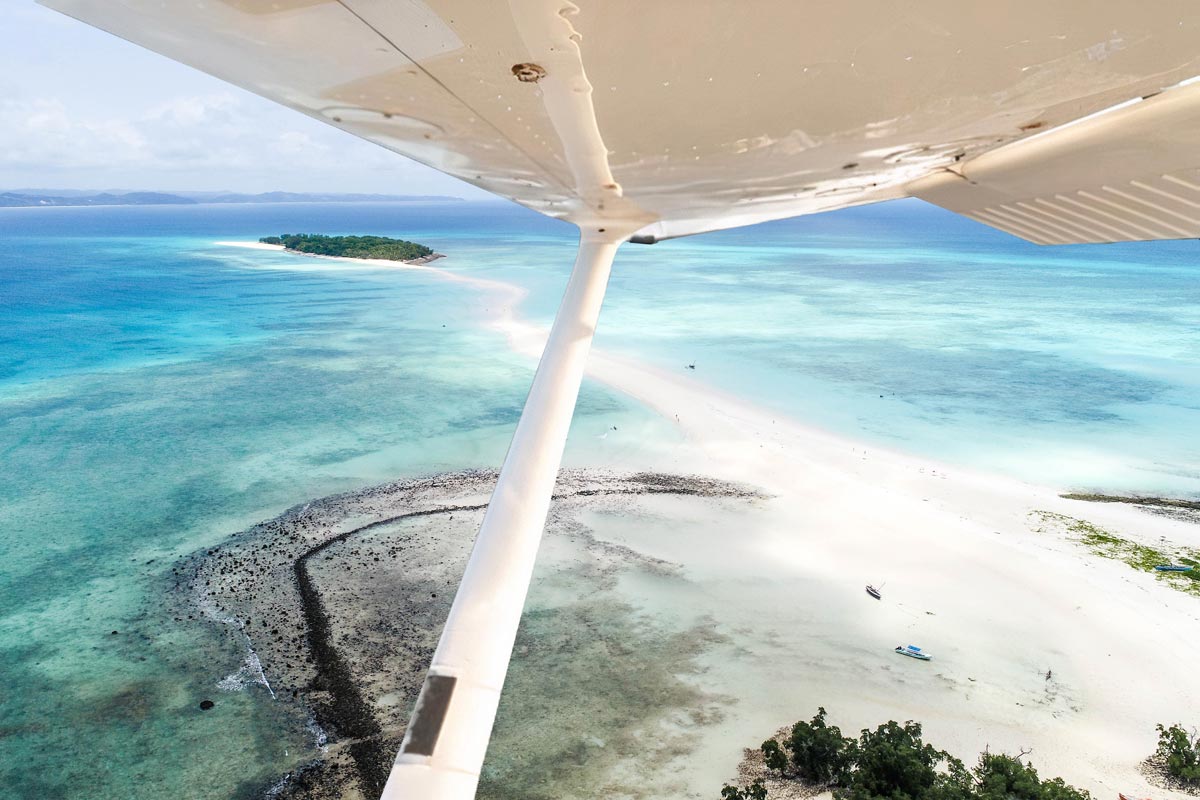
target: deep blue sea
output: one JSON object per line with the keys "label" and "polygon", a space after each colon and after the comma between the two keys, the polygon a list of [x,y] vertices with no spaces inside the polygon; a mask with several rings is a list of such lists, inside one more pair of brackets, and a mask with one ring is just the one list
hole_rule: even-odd
{"label": "deep blue sea", "polygon": [[[252,691],[230,694],[211,712],[200,714],[195,703],[238,666],[200,658],[199,633],[168,618],[162,599],[175,560],[307,499],[408,475],[500,463],[534,366],[483,325],[490,297],[478,290],[422,272],[355,268],[296,256],[217,245],[282,232],[374,233],[414,239],[450,256],[435,266],[528,287],[523,316],[548,322],[573,259],[573,228],[502,203],[0,209],[0,793],[20,798],[226,798],[257,790],[312,753],[306,731],[282,727],[268,699]],[[621,250],[597,343],[675,370],[695,362],[695,378],[848,437],[1062,487],[1200,496],[1200,241],[1043,249],[912,201]],[[569,461],[636,467],[646,441],[670,444],[673,426],[612,390],[587,385],[568,448]]]}

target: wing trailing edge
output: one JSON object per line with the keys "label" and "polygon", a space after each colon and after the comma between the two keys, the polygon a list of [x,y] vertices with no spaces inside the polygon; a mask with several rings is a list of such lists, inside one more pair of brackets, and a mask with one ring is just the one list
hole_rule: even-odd
{"label": "wing trailing edge", "polygon": [[1151,96],[1138,99],[983,154],[967,162],[917,180],[907,187],[909,194],[1040,245],[1200,238],[1200,81],[1190,81]]}

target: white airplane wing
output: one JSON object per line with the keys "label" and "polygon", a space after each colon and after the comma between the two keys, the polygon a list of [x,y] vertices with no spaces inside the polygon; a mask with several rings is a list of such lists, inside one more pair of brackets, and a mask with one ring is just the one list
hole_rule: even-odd
{"label": "white airplane wing", "polygon": [[[915,195],[1035,241],[1064,242],[1195,236],[1196,102],[1192,97],[1169,103],[1172,87],[1200,74],[1200,13],[1192,0],[1123,3],[1088,0],[1018,0],[1002,4],[964,4],[961,0],[808,2],[692,0],[514,0],[495,2],[440,0],[41,0],[44,4],[548,215],[571,219],[587,214],[640,216],[643,241]],[[592,110],[591,134],[580,139],[560,129],[565,109],[547,106],[546,81],[569,83]],[[1161,93],[1154,103],[1132,108],[1069,136],[1058,127],[1124,102]],[[1043,137],[1037,147],[1006,147],[1035,136]],[[513,68],[534,64],[520,80]]]}
{"label": "white airplane wing", "polygon": [[1029,0],[982,4],[951,0],[759,0],[491,0],[40,0],[51,7],[548,215],[568,219],[582,228],[579,258],[384,797],[463,800],[474,795],[613,253],[624,239],[642,242],[914,195],[1038,243],[1063,243],[1200,236],[1200,85],[1200,10],[1193,0],[1157,0],[1153,3]]}
{"label": "white airplane wing", "polygon": [[957,168],[941,170],[907,186],[909,193],[976,220],[1040,244],[1128,241],[1200,237],[1200,82],[1188,83],[1144,98],[1139,98],[1081,121],[982,154]]}

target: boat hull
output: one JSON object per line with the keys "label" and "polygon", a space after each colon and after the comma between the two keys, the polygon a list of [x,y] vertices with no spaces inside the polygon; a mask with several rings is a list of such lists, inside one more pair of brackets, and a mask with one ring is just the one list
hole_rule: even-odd
{"label": "boat hull", "polygon": [[898,647],[894,649],[895,653],[915,659],[923,661],[931,661],[931,656],[923,652],[919,649],[910,645],[906,647]]}

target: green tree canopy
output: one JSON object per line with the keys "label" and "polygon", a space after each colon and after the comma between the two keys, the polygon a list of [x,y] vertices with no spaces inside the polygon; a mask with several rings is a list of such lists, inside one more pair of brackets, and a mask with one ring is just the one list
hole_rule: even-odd
{"label": "green tree canopy", "polygon": [[767,800],[768,795],[767,790],[761,779],[756,779],[753,783],[740,789],[737,786],[725,785],[722,790],[721,795],[722,800]]}
{"label": "green tree canopy", "polygon": [[792,762],[798,777],[806,781],[843,787],[856,756],[854,739],[843,737],[838,727],[826,725],[826,710],[822,706],[810,722],[799,721],[795,724],[785,745],[791,754]]}
{"label": "green tree canopy", "polygon": [[[863,730],[858,743],[857,758],[847,789],[839,794],[848,800],[915,800],[934,796],[953,797],[967,773],[959,760],[923,741],[921,724],[909,720],[902,725],[890,720],[873,730]],[[941,763],[946,765],[946,771],[940,774],[937,768]]]}
{"label": "green tree canopy", "polygon": [[[835,800],[1091,800],[1089,793],[1066,784],[1061,778],[1041,780],[1031,763],[1021,761],[1026,752],[1014,756],[984,752],[973,770],[968,770],[960,760],[922,740],[922,725],[911,720],[902,724],[892,720],[872,730],[864,728],[858,740],[842,736],[840,729],[828,724],[826,711],[822,707],[810,721],[796,723],[782,744],[770,738],[761,745],[765,766],[782,778],[834,789]],[[1177,726],[1167,730],[1160,727],[1162,742],[1160,749],[1183,765],[1200,763],[1196,740]],[[764,800],[766,787],[758,781],[747,787],[724,786],[722,800]]]}
{"label": "green tree canopy", "polygon": [[1161,762],[1170,776],[1189,786],[1200,786],[1200,738],[1189,734],[1180,724],[1174,724],[1166,728],[1160,724],[1156,726],[1159,733],[1159,742],[1154,758]]}
{"label": "green tree canopy", "polygon": [[760,746],[764,756],[764,762],[767,768],[779,772],[782,776],[788,768],[788,759],[786,754],[780,747],[779,743],[774,739],[768,739]]}
{"label": "green tree canopy", "polygon": [[279,236],[262,237],[259,241],[269,244],[283,245],[287,249],[310,254],[353,258],[407,261],[431,255],[435,252],[429,247],[409,241],[377,236],[331,236],[316,234],[283,234]]}

